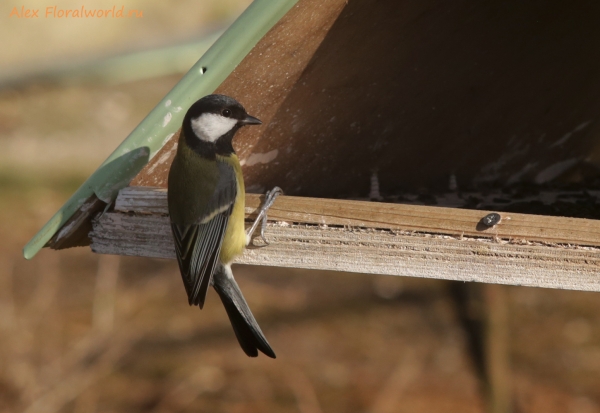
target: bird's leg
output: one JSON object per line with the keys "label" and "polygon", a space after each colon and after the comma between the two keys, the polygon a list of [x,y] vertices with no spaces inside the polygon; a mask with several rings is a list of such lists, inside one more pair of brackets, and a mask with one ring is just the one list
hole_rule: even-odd
{"label": "bird's leg", "polygon": [[261,237],[268,246],[269,244],[264,235],[264,230],[266,226],[267,220],[267,212],[274,202],[277,197],[283,193],[282,189],[278,187],[274,187],[272,190],[268,191],[265,196],[265,200],[259,211],[257,217],[252,225],[248,230],[246,234],[246,246],[250,243],[252,235],[256,229],[259,223],[262,223],[260,233]]}

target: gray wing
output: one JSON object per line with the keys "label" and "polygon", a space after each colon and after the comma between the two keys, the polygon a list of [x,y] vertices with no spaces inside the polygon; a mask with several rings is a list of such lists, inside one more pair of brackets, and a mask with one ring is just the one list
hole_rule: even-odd
{"label": "gray wing", "polygon": [[184,226],[171,223],[172,231],[175,243],[175,249],[183,281],[188,297],[190,305],[194,304],[202,308],[217,264],[225,232],[237,193],[236,177],[233,168],[225,163],[219,162],[220,177],[215,190],[204,213],[197,219],[195,224]]}

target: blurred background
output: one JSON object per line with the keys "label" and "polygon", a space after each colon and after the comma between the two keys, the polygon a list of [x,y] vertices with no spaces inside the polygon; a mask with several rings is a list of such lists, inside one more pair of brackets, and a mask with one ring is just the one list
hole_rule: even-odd
{"label": "blurred background", "polygon": [[[48,6],[66,9],[109,7],[105,1],[59,1],[52,3],[32,0],[25,3],[4,2],[0,9],[1,58],[0,80],[0,411],[5,412],[368,412],[485,412],[487,391],[471,321],[485,322],[486,303],[461,294],[461,285],[445,281],[245,266],[234,267],[238,281],[278,358],[247,358],[239,347],[220,301],[211,289],[204,311],[188,306],[175,261],[94,255],[88,248],[40,252],[32,262],[22,259],[21,248],[172,87],[225,27],[250,4],[249,0],[185,0],[163,3],[128,0],[113,5],[142,11],[142,17],[119,19],[64,19],[43,17]],[[596,293],[498,286],[506,314],[503,320],[515,412],[600,412],[600,302]],[[40,10],[38,19],[9,17],[15,6],[20,14],[21,6]]]}

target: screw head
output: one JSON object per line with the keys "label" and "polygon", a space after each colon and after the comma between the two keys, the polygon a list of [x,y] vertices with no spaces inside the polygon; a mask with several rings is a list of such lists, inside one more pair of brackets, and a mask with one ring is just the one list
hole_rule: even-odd
{"label": "screw head", "polygon": [[489,227],[491,227],[497,224],[501,221],[501,215],[497,213],[491,213],[482,218],[481,222],[485,225]]}

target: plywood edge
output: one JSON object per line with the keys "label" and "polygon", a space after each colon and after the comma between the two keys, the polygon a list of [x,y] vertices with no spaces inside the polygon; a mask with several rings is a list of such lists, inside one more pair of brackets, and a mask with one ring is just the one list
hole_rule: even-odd
{"label": "plywood edge", "polygon": [[[586,246],[600,246],[600,221],[588,219],[544,216],[525,214],[499,212],[502,220],[496,225],[489,227],[482,224],[482,219],[492,211],[487,211],[451,208],[333,199],[280,196],[269,211],[269,220],[297,223],[387,229],[459,236],[467,236],[509,240],[513,242],[536,242],[550,244],[567,244]],[[115,211],[147,214],[167,214],[166,190],[159,188],[137,187],[129,187],[122,190],[117,198],[115,206]],[[246,194],[246,210],[248,218],[253,217],[262,200],[262,195]]]}
{"label": "plywood edge", "polygon": [[[466,225],[473,225],[483,211],[449,211],[445,208],[436,208],[339,200],[318,200],[281,196],[274,204],[265,233],[270,245],[265,246],[257,237],[236,263],[246,264],[391,275],[590,291],[600,291],[600,247],[563,243],[539,242],[529,239],[471,236],[462,234],[435,233],[393,228],[405,217],[424,221],[421,217],[443,221],[455,220]],[[144,188],[127,188],[118,196],[114,211],[106,213],[93,220],[93,230],[90,234],[92,250],[97,253],[128,255],[171,259],[175,257],[166,204],[166,191],[162,189]],[[260,202],[260,196],[247,194],[247,217],[252,216]],[[574,224],[567,218],[550,218],[550,227],[557,232],[567,224]],[[370,220],[357,219],[351,215],[366,209],[370,214]],[[525,215],[514,217],[512,221],[543,219],[548,218]],[[360,222],[379,227],[339,225],[340,222]],[[422,228],[435,229],[422,224]],[[593,233],[596,227],[587,230]],[[380,228],[386,224],[391,228]]]}
{"label": "plywood edge", "polygon": [[[324,225],[295,225],[283,223],[269,223],[264,233],[271,245],[248,248],[236,263],[245,264],[353,272],[504,284],[591,291],[600,291],[600,249],[595,247],[574,247],[518,244],[506,241],[437,235],[400,233],[388,230],[328,227]],[[163,215],[140,215],[111,212],[93,221],[91,249],[97,253],[140,256],[171,259],[175,258],[168,217]],[[261,241],[255,239],[254,244],[261,245]]]}

